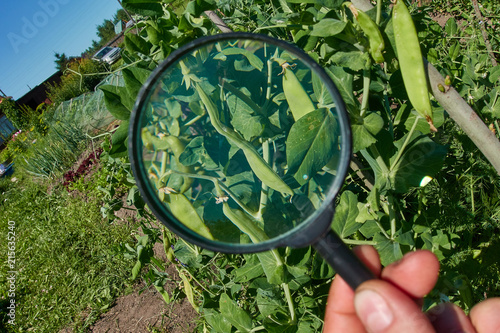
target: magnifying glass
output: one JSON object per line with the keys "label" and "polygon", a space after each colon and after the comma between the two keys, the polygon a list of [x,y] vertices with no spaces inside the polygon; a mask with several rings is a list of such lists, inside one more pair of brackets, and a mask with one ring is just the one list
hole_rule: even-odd
{"label": "magnifying glass", "polygon": [[198,39],[180,48],[155,70],[141,90],[132,114],[129,132],[129,151],[132,168],[142,195],[152,211],[163,224],[182,238],[203,248],[224,253],[254,253],[286,246],[299,248],[311,245],[353,289],[374,276],[330,228],[334,213],[334,200],[347,174],[351,153],[351,134],[346,108],[335,85],[325,71],[303,51],[285,42],[263,35],[240,33],[228,33]]}

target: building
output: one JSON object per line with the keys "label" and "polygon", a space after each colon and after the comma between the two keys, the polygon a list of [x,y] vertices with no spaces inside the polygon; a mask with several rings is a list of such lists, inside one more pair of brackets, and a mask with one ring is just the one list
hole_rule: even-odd
{"label": "building", "polygon": [[51,76],[43,82],[32,89],[27,93],[15,102],[19,105],[24,105],[29,107],[34,110],[42,103],[50,104],[51,102],[47,96],[47,89],[46,84],[49,83],[52,85],[61,82],[61,78],[63,74],[60,70]]}

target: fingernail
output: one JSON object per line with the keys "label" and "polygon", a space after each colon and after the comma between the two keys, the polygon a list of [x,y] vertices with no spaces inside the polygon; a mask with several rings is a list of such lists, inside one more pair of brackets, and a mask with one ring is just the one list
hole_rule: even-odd
{"label": "fingernail", "polygon": [[370,290],[363,290],[355,294],[354,303],[356,311],[362,322],[369,332],[377,333],[385,331],[392,323],[394,317],[392,312],[385,299],[375,292]]}

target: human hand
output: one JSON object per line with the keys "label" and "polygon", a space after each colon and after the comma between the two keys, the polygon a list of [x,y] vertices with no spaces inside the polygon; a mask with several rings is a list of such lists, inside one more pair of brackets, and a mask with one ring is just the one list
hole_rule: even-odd
{"label": "human hand", "polygon": [[355,293],[340,276],[336,277],[331,287],[325,314],[324,333],[359,333],[370,332],[375,333],[412,332],[419,333],[442,332],[493,333],[500,333],[500,298],[492,298],[478,304],[473,308],[468,316],[458,306],[451,304],[440,304],[426,313],[421,312],[422,297],[433,289],[439,275],[439,260],[429,251],[419,251],[408,253],[400,261],[393,263],[381,270],[379,255],[372,246],[361,246],[354,249],[356,255],[381,279],[367,281],[358,287]]}

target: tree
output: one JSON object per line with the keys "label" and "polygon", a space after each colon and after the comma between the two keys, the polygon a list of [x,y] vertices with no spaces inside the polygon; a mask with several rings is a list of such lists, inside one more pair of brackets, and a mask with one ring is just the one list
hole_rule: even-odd
{"label": "tree", "polygon": [[67,66],[71,59],[66,56],[65,53],[59,54],[61,53],[55,52],[55,56],[56,60],[54,61],[56,65],[56,69],[60,71],[64,71],[67,67]]}
{"label": "tree", "polygon": [[120,8],[114,16],[114,20],[112,21],[116,22],[121,20],[126,22],[130,20],[130,18],[126,11]]}
{"label": "tree", "polygon": [[105,44],[106,43],[110,40],[116,35],[114,27],[114,24],[109,20],[105,20],[102,24],[97,26],[97,34],[98,36],[101,40],[101,45]]}

